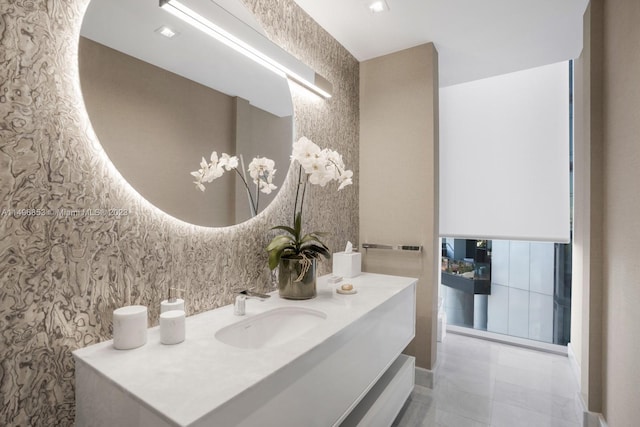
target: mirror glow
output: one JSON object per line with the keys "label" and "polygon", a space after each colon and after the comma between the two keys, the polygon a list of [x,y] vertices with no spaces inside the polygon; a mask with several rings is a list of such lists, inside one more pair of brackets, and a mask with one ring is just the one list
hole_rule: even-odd
{"label": "mirror glow", "polygon": [[[232,174],[226,174],[207,186],[204,194],[195,187],[191,174],[203,158],[209,159],[213,151],[231,156],[243,156],[247,164],[255,157],[266,157],[274,160],[279,173],[274,176],[273,186],[280,188],[288,171],[293,133],[293,110],[288,80],[271,72],[161,9],[156,0],[92,0],[83,21],[78,56],[83,97],[94,129],[107,155],[121,174],[145,199],[172,216],[193,224],[209,226],[227,226],[245,221],[253,215],[243,182]],[[276,197],[276,190],[271,194],[260,196],[260,212]],[[160,35],[161,28],[168,28],[176,34],[172,39]],[[119,22],[119,31],[113,33],[110,22]],[[252,22],[250,31],[255,32],[256,23]]]}

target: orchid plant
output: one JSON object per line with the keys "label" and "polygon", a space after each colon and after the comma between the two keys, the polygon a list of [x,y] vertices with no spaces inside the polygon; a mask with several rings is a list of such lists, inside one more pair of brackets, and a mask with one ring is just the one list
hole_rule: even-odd
{"label": "orchid plant", "polygon": [[336,151],[321,148],[306,137],[301,137],[293,146],[292,161],[298,162],[298,181],[294,206],[293,219],[293,227],[285,226],[278,226],[271,228],[287,232],[273,238],[271,242],[266,249],[269,254],[269,266],[272,271],[279,265],[281,258],[300,258],[308,262],[310,258],[316,258],[323,256],[328,259],[330,255],[329,249],[320,239],[327,233],[313,232],[302,235],[302,214],[307,185],[307,183],[324,187],[333,180],[339,182],[338,191],[352,183],[353,172],[346,169],[341,155]]}
{"label": "orchid plant", "polygon": [[276,170],[274,161],[265,157],[255,157],[249,165],[248,171],[252,180],[256,187],[254,199],[245,175],[238,170],[240,159],[236,156],[231,156],[223,152],[219,158],[216,151],[213,150],[208,163],[203,156],[201,161],[199,170],[191,172],[191,175],[197,179],[194,182],[197,188],[204,192],[206,188],[204,183],[210,183],[223,175],[225,171],[235,170],[245,187],[249,198],[252,215],[256,215],[258,211],[260,193],[269,194],[278,187],[273,184],[273,180]]}

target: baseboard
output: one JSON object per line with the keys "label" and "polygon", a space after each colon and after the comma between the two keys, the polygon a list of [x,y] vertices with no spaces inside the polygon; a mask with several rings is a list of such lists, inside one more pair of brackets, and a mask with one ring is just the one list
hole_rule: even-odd
{"label": "baseboard", "polygon": [[[581,420],[585,419],[584,418],[584,414],[587,412],[585,404],[580,391],[578,391],[575,396],[574,401],[574,410],[576,415],[576,419]],[[584,427],[584,421],[580,424]]]}
{"label": "baseboard", "polygon": [[583,421],[582,424],[583,427],[608,427],[606,420],[602,414],[588,411],[586,404],[581,393],[577,393],[576,401],[581,413],[580,419],[581,417]]}
{"label": "baseboard", "polygon": [[575,356],[573,349],[572,343],[568,343],[567,348],[567,354],[573,373],[578,385],[578,388],[581,389],[581,368]]}
{"label": "baseboard", "polygon": [[608,427],[606,420],[602,414],[598,414],[599,419],[600,427]]}
{"label": "baseboard", "polygon": [[415,385],[416,385],[433,389],[436,382],[436,378],[438,366],[438,362],[432,371],[424,368],[415,367]]}
{"label": "baseboard", "polygon": [[583,427],[609,427],[604,417],[601,413],[585,412],[584,415],[584,422]]}
{"label": "baseboard", "polygon": [[567,348],[564,346],[522,338],[480,330],[448,324],[447,327],[447,332],[455,334],[478,338],[501,343],[539,351],[566,356],[567,354]]}

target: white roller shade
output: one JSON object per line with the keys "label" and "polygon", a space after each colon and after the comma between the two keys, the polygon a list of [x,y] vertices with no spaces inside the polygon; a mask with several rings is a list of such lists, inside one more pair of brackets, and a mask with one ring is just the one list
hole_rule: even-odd
{"label": "white roller shade", "polygon": [[452,86],[440,88],[440,236],[451,237],[568,242],[570,238],[569,157],[569,65],[565,62]]}

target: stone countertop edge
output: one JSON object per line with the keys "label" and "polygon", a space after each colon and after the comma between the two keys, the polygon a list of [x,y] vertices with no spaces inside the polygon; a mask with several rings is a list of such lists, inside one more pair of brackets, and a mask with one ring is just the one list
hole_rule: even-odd
{"label": "stone countertop edge", "polygon": [[[233,304],[187,317],[185,342],[175,345],[161,345],[159,326],[148,329],[147,344],[133,350],[115,350],[112,339],[73,351],[74,358],[92,368],[100,375],[168,421],[177,425],[188,425],[219,407],[341,331],[418,281],[414,278],[368,273],[363,274],[334,284],[328,282],[330,275],[319,277],[317,283],[318,295],[315,299],[296,301],[283,299],[278,296],[277,291],[271,292],[271,298],[264,301],[247,300],[246,316],[233,315]],[[303,335],[278,346],[258,349],[240,349],[220,342],[213,336],[221,328],[278,307],[301,307],[315,309],[326,313],[327,319]],[[339,295],[335,290],[345,283],[351,283],[358,292],[352,295]]]}

